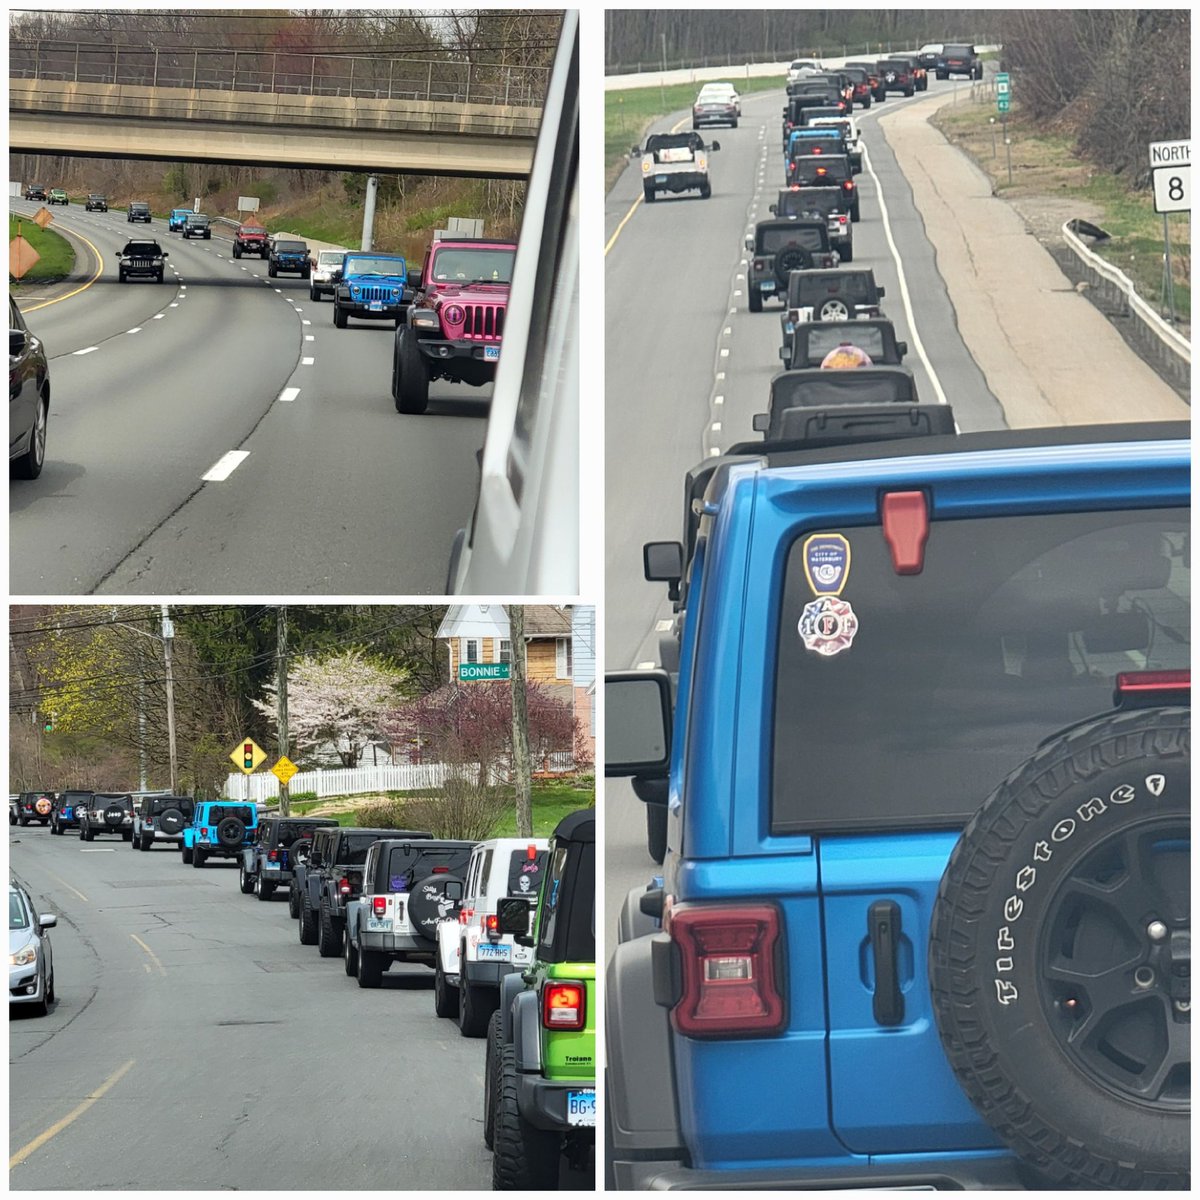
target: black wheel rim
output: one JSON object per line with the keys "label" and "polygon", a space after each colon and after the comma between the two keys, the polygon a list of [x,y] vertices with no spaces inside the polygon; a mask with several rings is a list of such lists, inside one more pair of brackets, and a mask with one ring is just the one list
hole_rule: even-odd
{"label": "black wheel rim", "polygon": [[1171,816],[1138,823],[1115,832],[1084,855],[1058,887],[1048,910],[1039,957],[1041,998],[1053,1033],[1066,1055],[1079,1069],[1111,1093],[1156,1110],[1187,1111],[1190,1107],[1190,826],[1185,816]]}

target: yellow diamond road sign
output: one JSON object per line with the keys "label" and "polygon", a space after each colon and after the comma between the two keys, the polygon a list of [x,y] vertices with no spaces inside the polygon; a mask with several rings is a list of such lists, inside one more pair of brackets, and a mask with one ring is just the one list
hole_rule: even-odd
{"label": "yellow diamond road sign", "polygon": [[249,776],[267,757],[266,753],[249,737],[242,739],[229,756],[236,766]]}
{"label": "yellow diamond road sign", "polygon": [[281,756],[279,760],[272,766],[271,771],[275,774],[282,784],[286,785],[289,781],[298,771],[298,767],[286,756]]}

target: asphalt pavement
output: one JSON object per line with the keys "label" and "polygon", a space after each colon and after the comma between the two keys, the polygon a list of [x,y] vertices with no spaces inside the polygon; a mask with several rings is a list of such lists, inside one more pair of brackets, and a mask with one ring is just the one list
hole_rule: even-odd
{"label": "asphalt pavement", "polygon": [[59,915],[52,932],[57,1000],[46,1018],[16,1013],[10,1025],[10,1189],[21,1190],[407,1190],[485,1190],[491,1186],[491,1161],[482,1138],[483,1040],[462,1038],[454,1022],[434,1016],[431,970],[397,963],[384,977],[381,990],[362,990],[344,974],[342,959],[320,959],[316,947],[300,945],[284,892],[266,903],[240,893],[232,859],[193,869],[173,847],[133,854],[125,841],[102,837],[88,844],[35,826],[10,829],[11,872],[28,887],[38,909]]}
{"label": "asphalt pavement", "polygon": [[[165,220],[129,225],[123,212],[87,213],[74,206],[55,210],[56,223],[92,243],[104,266],[97,281],[72,295],[23,299],[20,305],[50,356],[51,402],[46,465],[38,481],[10,483],[10,590],[17,594],[413,594],[442,592],[454,532],[468,523],[478,484],[477,453],[484,439],[490,387],[433,384],[428,415],[401,416],[390,396],[393,331],[390,323],[352,321],[345,331],[333,328],[331,301],[310,302],[307,281],[290,275],[271,279],[261,258],[234,259],[224,230],[205,242],[167,233]],[[116,280],[116,255],[129,236],[154,236],[168,249],[166,282]],[[32,213],[38,205],[13,200],[13,211]]]}

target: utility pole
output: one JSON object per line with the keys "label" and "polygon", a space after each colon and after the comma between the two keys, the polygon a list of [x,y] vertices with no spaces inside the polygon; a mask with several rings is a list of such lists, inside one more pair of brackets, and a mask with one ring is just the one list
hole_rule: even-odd
{"label": "utility pole", "polygon": [[531,797],[531,770],[528,731],[526,680],[526,645],[524,633],[524,608],[519,605],[509,605],[508,610],[512,653],[511,678],[513,725],[513,768],[516,797],[516,829],[518,837],[529,838],[533,832]]}
{"label": "utility pole", "polygon": [[[289,749],[288,718],[288,659],[287,636],[287,614],[285,605],[279,605],[277,613],[277,667],[278,725],[277,733],[279,753],[281,757],[287,757]],[[290,799],[288,782],[281,782],[279,792],[281,816],[286,817],[290,815]]]}
{"label": "utility pole", "polygon": [[170,619],[167,603],[161,603],[162,635],[164,646],[165,680],[166,692],[171,794],[177,794],[177,766],[173,680],[172,644],[173,638],[173,624]]}

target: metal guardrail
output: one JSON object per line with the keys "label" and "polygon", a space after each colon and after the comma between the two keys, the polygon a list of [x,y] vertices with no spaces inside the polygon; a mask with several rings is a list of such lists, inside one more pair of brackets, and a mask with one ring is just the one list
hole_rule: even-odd
{"label": "metal guardrail", "polygon": [[1132,282],[1124,273],[1091,250],[1069,227],[1069,222],[1062,225],[1063,239],[1089,283],[1104,295],[1106,300],[1124,309],[1127,314],[1135,319],[1144,336],[1139,340],[1162,368],[1186,386],[1190,378],[1191,347],[1188,339],[1160,316],[1148,302],[1137,293]]}
{"label": "metal guardrail", "polygon": [[75,42],[10,41],[10,78],[160,87],[432,102],[454,105],[493,105],[542,107],[550,68],[471,63],[447,59],[297,53],[288,51],[146,49]]}

